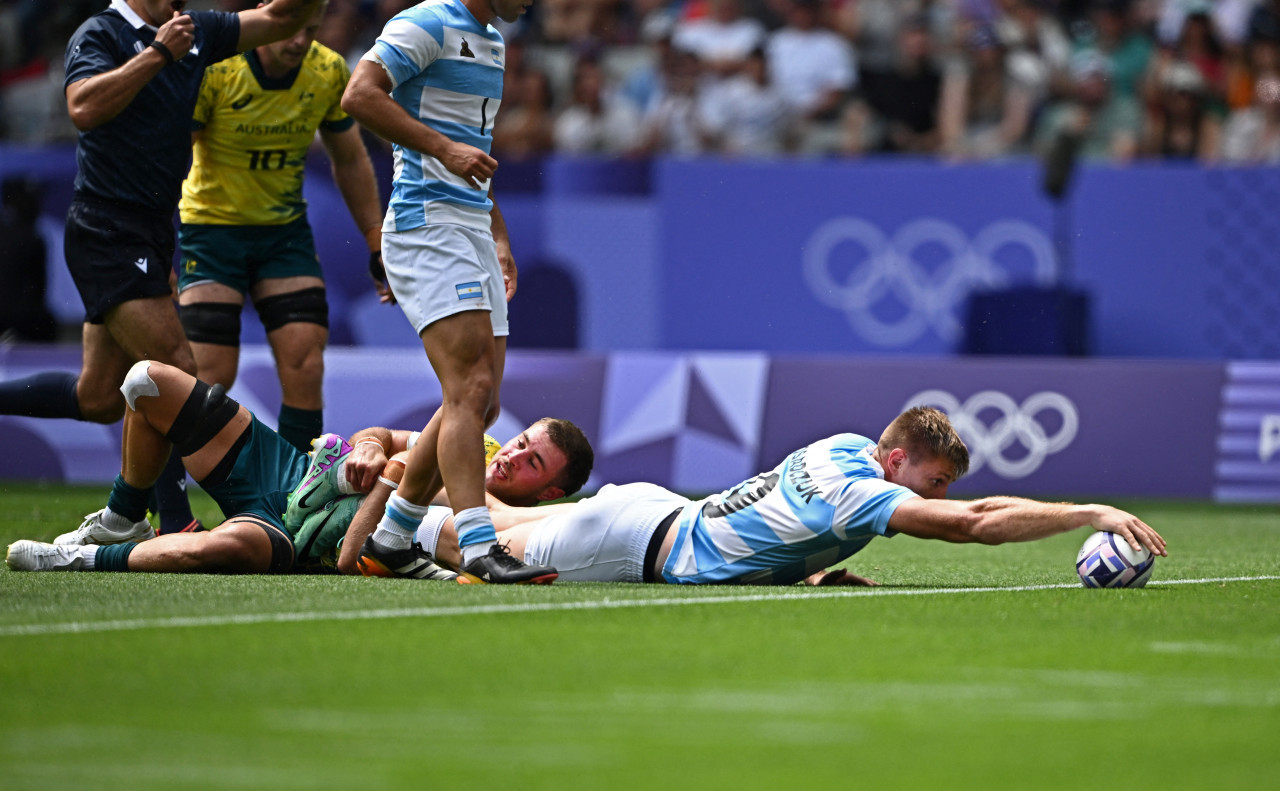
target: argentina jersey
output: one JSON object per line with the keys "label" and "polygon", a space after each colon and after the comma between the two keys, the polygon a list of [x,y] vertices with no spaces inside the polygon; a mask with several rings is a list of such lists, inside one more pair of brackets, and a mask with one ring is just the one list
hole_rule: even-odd
{"label": "argentina jersey", "polygon": [[[491,26],[481,26],[459,0],[428,0],[390,19],[365,59],[382,64],[393,83],[392,97],[413,117],[451,139],[490,153],[493,121],[501,102],[506,49],[501,35]],[[449,171],[434,157],[396,145],[394,149],[394,183],[383,231],[404,231],[430,223],[454,223],[487,231],[490,226],[487,180],[477,189]]]}
{"label": "argentina jersey", "polygon": [[876,535],[893,535],[887,521],[902,501],[918,496],[906,488],[883,480],[883,470],[872,456],[876,443],[864,437],[846,433],[827,438],[793,452],[776,468],[683,509],[676,539],[662,572],[665,580],[672,583],[792,584],[841,561],[862,549]]}

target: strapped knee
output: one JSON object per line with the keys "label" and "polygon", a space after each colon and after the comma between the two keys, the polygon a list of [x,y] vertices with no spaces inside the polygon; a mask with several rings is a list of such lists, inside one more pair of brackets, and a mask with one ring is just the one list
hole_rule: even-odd
{"label": "strapped knee", "polygon": [[328,328],[328,308],[325,289],[320,286],[255,300],[254,306],[265,329],[270,332],[290,323],[309,323]]}
{"label": "strapped knee", "polygon": [[194,389],[182,407],[166,435],[182,456],[190,455],[205,445],[237,415],[240,404],[226,395],[226,388],[219,384],[211,387],[203,382],[197,381]]}
{"label": "strapped knee", "polygon": [[180,320],[188,340],[192,342],[234,347],[240,346],[241,320],[242,306],[230,303],[203,302],[182,305],[179,314]]}
{"label": "strapped knee", "polygon": [[130,368],[120,389],[126,400],[130,409],[136,411],[136,399],[143,396],[159,396],[158,387],[149,375],[150,360],[143,360],[136,363]]}

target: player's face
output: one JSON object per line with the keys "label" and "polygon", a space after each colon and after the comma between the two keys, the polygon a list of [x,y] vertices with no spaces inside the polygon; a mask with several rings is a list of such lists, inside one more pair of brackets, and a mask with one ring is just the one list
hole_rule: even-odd
{"label": "player's face", "polygon": [[320,28],[327,4],[322,2],[305,26],[291,38],[271,43],[262,48],[268,60],[272,61],[276,69],[291,70],[299,66],[309,50]]}
{"label": "player's face", "polygon": [[136,0],[129,4],[152,24],[159,26],[170,20],[175,12],[182,12],[187,4],[187,0]]}
{"label": "player's face", "polygon": [[884,465],[886,481],[906,487],[921,497],[928,499],[945,499],[949,485],[955,478],[954,466],[946,459],[927,457],[913,459],[900,449],[896,449],[890,453],[888,464]]}
{"label": "player's face", "polygon": [[552,486],[552,482],[561,474],[567,465],[567,458],[562,450],[549,439],[544,425],[536,424],[504,445],[486,469],[486,490],[501,500],[512,505],[532,505],[543,499],[554,499],[561,496],[560,490]]}
{"label": "player's face", "polygon": [[523,14],[528,7],[532,5],[532,0],[489,0],[490,7],[496,16],[506,22],[514,22]]}

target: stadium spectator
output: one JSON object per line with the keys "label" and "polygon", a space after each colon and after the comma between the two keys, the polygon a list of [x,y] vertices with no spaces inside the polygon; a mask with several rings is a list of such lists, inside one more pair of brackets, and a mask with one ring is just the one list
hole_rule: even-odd
{"label": "stadium spectator", "polygon": [[1073,82],[1072,94],[1047,108],[1038,123],[1035,132],[1035,151],[1045,157],[1064,135],[1072,139],[1079,155],[1085,159],[1128,162],[1135,156],[1141,131],[1142,109],[1136,100],[1110,91],[1109,61],[1099,53],[1087,49],[1073,56],[1071,70]]}
{"label": "stadium spectator", "polygon": [[1097,50],[1108,58],[1112,90],[1118,94],[1139,98],[1144,78],[1155,50],[1155,40],[1136,23],[1135,0],[1097,0],[1090,11],[1088,33],[1076,41],[1076,51],[1087,49]]}
{"label": "stadium spectator", "polygon": [[1280,75],[1267,75],[1259,78],[1254,94],[1254,105],[1231,112],[1227,118],[1223,131],[1222,158],[1225,162],[1238,165],[1271,165],[1280,164]]}
{"label": "stadium spectator", "polygon": [[938,150],[940,143],[939,117],[942,76],[934,57],[934,39],[925,20],[918,17],[905,24],[899,32],[897,57],[891,70],[885,71],[864,68],[861,75],[862,97],[876,117],[867,147],[870,151],[916,154],[933,154]]}
{"label": "stadium spectator", "polygon": [[[111,6],[83,23],[67,44],[65,85],[67,111],[80,132],[74,198],[67,216],[65,257],[85,307],[82,371],[78,374],[50,372],[0,384],[0,413],[112,423],[120,419],[126,405],[118,389],[130,366],[139,359],[158,359],[194,374],[195,360],[181,328],[172,297],[174,239],[173,216],[189,160],[191,118],[206,65],[295,34],[311,16],[318,0],[275,0],[271,5],[237,14],[215,11],[180,14],[186,2],[170,0],[112,0]],[[195,526],[185,494],[185,475],[178,457],[172,458],[156,494],[163,530]]]}
{"label": "stadium spectator", "polygon": [[1173,63],[1163,70],[1162,80],[1157,92],[1147,107],[1141,142],[1138,154],[1143,157],[1210,163],[1217,160],[1221,143],[1221,112],[1209,102],[1204,82],[1198,70],[1189,63]]}
{"label": "stadium spectator", "polygon": [[649,155],[664,154],[680,157],[697,156],[705,151],[707,132],[700,105],[701,99],[698,88],[699,67],[696,56],[673,48],[669,57],[663,61],[662,86],[643,116],[641,137],[637,153]]}
{"label": "stadium spectator", "polygon": [[1241,50],[1240,57],[1232,59],[1228,66],[1226,102],[1228,111],[1250,106],[1254,100],[1254,92],[1258,79],[1266,76],[1280,73],[1280,34],[1275,37],[1259,34],[1251,37]]}
{"label": "stadium spectator", "polygon": [[[992,545],[1041,539],[1086,526],[1118,534],[1134,548],[1142,547],[1166,556],[1164,539],[1136,516],[1110,506],[1039,502],[1015,497],[993,497],[972,501],[945,501],[947,488],[968,469],[969,452],[943,413],[930,407],[914,407],[896,418],[876,441],[853,434],[838,434],[794,451],[778,467],[697,502],[647,482],[605,487],[595,496],[576,502],[535,509],[502,509],[494,514],[511,551],[530,562],[555,564],[562,580],[688,584],[873,585],[871,581],[832,566],[860,551],[875,537],[900,533],[919,538]],[[426,520],[418,538],[444,566],[455,565],[458,557],[446,510]]]}
{"label": "stadium spectator", "polygon": [[793,144],[795,128],[793,111],[780,90],[769,81],[764,51],[758,49],[749,56],[741,72],[725,81],[721,89],[715,92],[702,103],[701,113],[706,125],[709,150],[731,156],[768,157],[780,155]]}
{"label": "stadium spectator", "polygon": [[1000,0],[1001,13],[995,24],[996,33],[1009,53],[1013,69],[1017,72],[1021,81],[1051,94],[1060,94],[1067,90],[1069,82],[1068,67],[1072,52],[1071,42],[1059,23],[1043,6],[1042,0]]}
{"label": "stadium spectator", "polygon": [[708,14],[696,18],[679,20],[672,33],[673,46],[696,56],[703,71],[711,84],[741,71],[751,53],[764,44],[766,31],[759,21],[743,15],[740,0],[707,0]]}
{"label": "stadium spectator", "polygon": [[490,154],[492,122],[502,95],[503,37],[489,23],[497,18],[513,23],[526,11],[523,0],[448,0],[421,4],[393,18],[353,72],[341,105],[360,123],[394,145],[396,167],[391,202],[383,228],[383,256],[391,288],[418,336],[443,391],[443,404],[423,431],[425,438],[412,451],[402,488],[389,499],[384,516],[366,548],[370,559],[393,569],[416,567],[420,552],[412,543],[413,532],[441,479],[455,505],[467,574],[490,581],[514,583],[543,576],[551,570],[530,567],[500,550],[485,502],[481,447],[485,428],[497,418],[508,331],[507,302],[515,293],[517,273],[505,224],[493,197],[492,180],[499,163]]}
{"label": "stadium spectator", "polygon": [[766,43],[766,60],[769,70],[769,81],[786,100],[795,118],[800,122],[801,150],[810,153],[832,153],[837,147],[838,124],[846,99],[857,83],[857,61],[855,51],[849,42],[826,25],[823,4],[817,0],[787,0],[787,25],[770,33]]}
{"label": "stadium spectator", "polygon": [[946,156],[961,159],[991,159],[1024,152],[1031,128],[1031,119],[1040,92],[1038,86],[1024,81],[1009,65],[1004,48],[990,27],[975,27],[970,33],[961,58],[950,58],[943,83],[939,124],[942,151]]}
{"label": "stadium spectator", "polygon": [[554,144],[556,152],[574,155],[619,155],[635,149],[640,129],[640,113],[628,102],[607,86],[604,71],[595,56],[580,57],[575,66],[572,79],[572,95],[569,103],[557,115],[554,122]]}
{"label": "stadium spectator", "polygon": [[[335,52],[313,41],[327,5],[321,0],[304,29],[287,40],[266,45],[208,68],[194,114],[194,156],[180,202],[180,262],[178,282],[181,322],[197,362],[197,377],[230,389],[238,373],[241,313],[248,293],[265,327],[275,360],[282,394],[277,426],[285,440],[304,451],[323,430],[323,355],[328,336],[328,311],[324,279],[301,192],[307,151],[318,132],[331,160],[334,179],[369,250],[372,270],[380,274],[381,203],[372,165],[354,121],[338,106],[349,75],[345,61]],[[381,278],[376,282],[385,302],[391,296]],[[300,94],[310,97],[300,104],[295,97]]]}
{"label": "stadium spectator", "polygon": [[491,154],[496,158],[515,161],[535,160],[552,152],[555,146],[554,137],[555,117],[551,84],[545,72],[535,67],[527,67],[512,79],[504,80],[502,111],[494,121]]}
{"label": "stadium spectator", "polygon": [[1171,46],[1162,47],[1153,60],[1148,71],[1145,88],[1148,98],[1159,91],[1164,79],[1163,72],[1173,64],[1179,62],[1188,62],[1198,70],[1205,85],[1206,94],[1211,102],[1221,105],[1225,104],[1227,63],[1227,50],[1214,25],[1213,20],[1208,12],[1197,11],[1186,15],[1181,31]]}
{"label": "stadium spectator", "polygon": [[[223,392],[171,366],[143,360],[132,368],[122,389],[128,401],[121,471],[115,480],[105,508],[87,516],[79,529],[57,537],[52,544],[23,540],[10,546],[6,558],[11,569],[34,571],[65,570],[256,573],[331,572],[337,569],[338,545],[363,497],[382,478],[393,484],[403,470],[403,462],[388,463],[417,441],[413,432],[373,428],[357,432],[350,443],[331,433],[320,438],[310,459]],[[585,435],[570,421],[543,419],[500,448],[495,448],[485,466],[485,489],[495,502],[528,506],[576,492],[589,476],[594,456]],[[191,473],[222,510],[226,520],[210,531],[156,537],[145,517],[148,490],[175,445]],[[410,576],[421,579],[453,579],[426,558]],[[448,497],[442,492],[435,502],[447,505]],[[380,489],[384,500],[391,487]]]}

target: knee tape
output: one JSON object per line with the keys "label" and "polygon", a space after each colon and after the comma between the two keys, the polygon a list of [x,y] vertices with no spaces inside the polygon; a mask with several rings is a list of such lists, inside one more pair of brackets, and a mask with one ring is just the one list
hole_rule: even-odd
{"label": "knee tape", "polygon": [[265,329],[269,332],[291,323],[301,322],[315,324],[328,329],[328,308],[325,288],[315,287],[269,297],[255,301],[254,306]]}
{"label": "knee tape", "polygon": [[120,389],[125,398],[130,409],[136,411],[136,399],[142,396],[159,396],[158,385],[149,377],[149,366],[152,362],[148,360],[143,360],[134,364],[128,372]]}
{"label": "knee tape", "polygon": [[241,405],[226,395],[226,389],[220,384],[211,387],[203,382],[197,381],[195,387],[176,417],[166,436],[177,448],[182,456],[190,455],[205,445],[235,417]]}
{"label": "knee tape", "polygon": [[235,347],[239,346],[240,342],[242,306],[228,303],[207,302],[182,305],[179,312],[179,317],[185,333],[189,341],[193,342]]}

